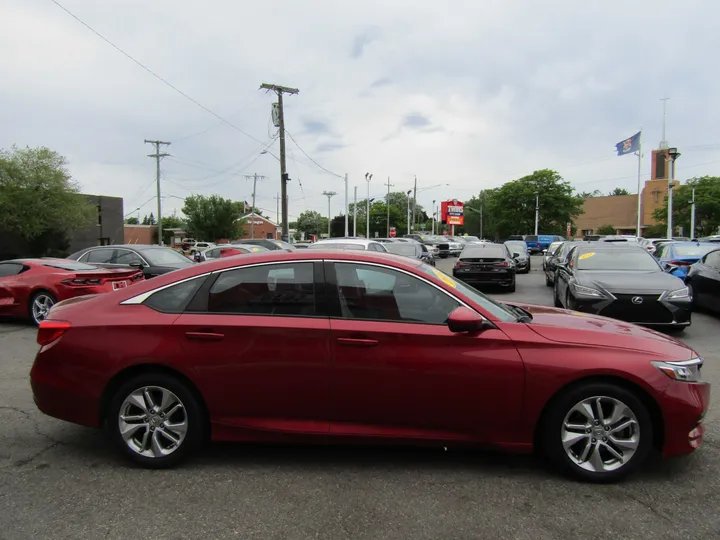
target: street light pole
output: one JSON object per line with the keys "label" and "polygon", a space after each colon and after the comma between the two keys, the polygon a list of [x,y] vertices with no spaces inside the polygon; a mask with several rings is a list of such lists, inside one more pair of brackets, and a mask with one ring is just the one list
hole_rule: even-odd
{"label": "street light pole", "polygon": [[432,206],[431,210],[432,214],[432,228],[431,232],[434,237],[435,233],[435,216],[436,218],[435,211],[435,200],[432,201]]}
{"label": "street light pole", "polygon": [[690,201],[691,205],[691,215],[690,234],[690,238],[692,241],[695,237],[695,222],[696,214],[695,191],[695,187],[692,190],[692,200]]}
{"label": "street light pole", "polygon": [[394,186],[390,182],[390,177],[388,177],[387,185],[388,191],[387,189],[386,205],[387,209],[386,226],[386,237],[389,237],[390,223],[390,202],[389,204],[390,187]]}
{"label": "street light pole", "polygon": [[331,198],[337,194],[336,192],[332,191],[323,191],[323,195],[328,197],[328,239],[331,235]]}
{"label": "street light pole", "polygon": [[353,224],[353,237],[357,237],[357,186],[355,186],[354,189],[354,206],[353,213],[354,211]]}
{"label": "street light pole", "polygon": [[407,194],[407,234],[410,234],[412,230],[411,228],[410,217],[410,195],[412,192],[412,190],[408,190],[406,194]]}
{"label": "street light pole", "polygon": [[672,239],[674,230],[673,225],[673,186],[675,170],[675,160],[681,155],[676,148],[668,148],[666,155],[666,159],[668,174],[668,216],[667,221],[668,225],[667,230],[667,238]]}
{"label": "street light pole", "polygon": [[370,237],[370,183],[373,175],[367,172],[365,176],[367,184],[367,189],[366,212],[366,238],[369,239]]}
{"label": "street light pole", "polygon": [[536,191],[536,199],[535,218],[535,222],[534,235],[536,236],[538,235],[539,213],[539,193],[540,192]]}

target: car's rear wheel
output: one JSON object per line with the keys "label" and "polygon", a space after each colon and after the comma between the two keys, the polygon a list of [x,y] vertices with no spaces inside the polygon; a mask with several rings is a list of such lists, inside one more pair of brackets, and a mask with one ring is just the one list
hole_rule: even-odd
{"label": "car's rear wheel", "polygon": [[595,482],[611,482],[619,480],[640,466],[652,448],[653,430],[652,420],[645,405],[632,391],[616,384],[595,382],[578,386],[562,394],[549,406],[541,424],[543,446],[549,458],[563,470],[578,478]]}
{"label": "car's rear wheel", "polygon": [[516,281],[514,278],[513,280],[509,286],[508,287],[508,292],[513,293],[516,291]]}
{"label": "car's rear wheel", "polygon": [[146,468],[167,468],[179,464],[201,445],[204,438],[206,420],[197,399],[185,385],[173,376],[161,373],[147,373],[134,377],[123,384],[112,397],[106,422],[106,426],[118,450],[129,459]]}
{"label": "car's rear wheel", "polygon": [[546,282],[546,286],[551,287],[555,284],[550,280],[550,279],[547,273],[545,273]]}
{"label": "car's rear wheel", "polygon": [[557,275],[554,282],[553,296],[553,300],[554,306],[558,308],[562,308],[563,306],[559,298],[558,291]]}
{"label": "car's rear wheel", "polygon": [[29,314],[32,321],[35,325],[39,325],[39,323],[46,319],[52,306],[57,302],[56,298],[50,293],[46,291],[39,291],[32,296],[29,308]]}

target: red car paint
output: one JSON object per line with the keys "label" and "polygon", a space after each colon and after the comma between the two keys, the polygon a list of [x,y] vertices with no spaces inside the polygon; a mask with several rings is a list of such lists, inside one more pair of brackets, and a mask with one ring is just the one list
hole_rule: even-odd
{"label": "red car paint", "polygon": [[[41,291],[49,292],[58,302],[81,296],[110,292],[120,287],[126,287],[144,280],[141,270],[119,270],[103,269],[64,259],[20,259],[0,262],[0,271],[11,266],[19,268],[20,273],[0,278],[0,315],[21,318],[30,318],[30,302],[34,295]],[[78,268],[71,271],[65,268]]]}
{"label": "red car paint", "polygon": [[[470,443],[523,452],[532,450],[536,426],[547,403],[563,388],[586,377],[603,376],[619,378],[646,394],[660,412],[663,454],[668,456],[690,453],[700,444],[703,430],[699,424],[709,404],[709,384],[674,382],[649,363],[654,360],[684,360],[698,355],[684,344],[650,330],[609,319],[540,306],[524,306],[534,317],[532,322],[504,322],[460,292],[450,277],[421,270],[419,261],[370,252],[305,250],[288,253],[278,251],[216,260],[141,283],[129,290],[55,306],[50,319],[71,323],[56,340],[41,346],[30,375],[36,404],[46,414],[83,425],[98,426],[102,423],[104,393],[112,380],[137,365],[155,365],[176,372],[195,386],[207,407],[213,440],[256,441],[283,441],[310,437],[340,440],[386,440]],[[335,315],[311,317],[161,313],[141,304],[119,305],[123,300],[190,277],[251,264],[299,261],[342,261],[378,264],[418,276],[455,296],[496,326],[478,333],[452,333],[447,326],[340,318]],[[334,284],[322,282],[316,286],[326,291]]]}

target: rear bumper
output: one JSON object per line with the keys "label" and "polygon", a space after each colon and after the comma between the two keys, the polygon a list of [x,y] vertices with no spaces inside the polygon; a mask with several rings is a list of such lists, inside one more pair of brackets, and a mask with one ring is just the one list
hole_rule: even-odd
{"label": "rear bumper", "polygon": [[691,383],[673,382],[668,386],[661,403],[661,409],[664,420],[665,434],[662,452],[663,457],[669,457],[685,455],[694,451],[702,444],[705,427],[702,421],[710,403],[710,383]]}
{"label": "rear bumper", "polygon": [[453,270],[453,277],[467,283],[486,284],[511,285],[515,279],[515,272],[506,270],[499,272],[476,272],[460,270]]}

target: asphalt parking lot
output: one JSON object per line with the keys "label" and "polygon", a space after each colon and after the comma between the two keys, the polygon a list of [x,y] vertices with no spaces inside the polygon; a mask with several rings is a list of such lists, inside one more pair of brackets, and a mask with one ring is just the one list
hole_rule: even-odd
{"label": "asphalt parking lot", "polygon": [[[27,378],[36,349],[34,328],[0,323],[0,539],[98,539],[102,538],[205,539],[435,539],[452,540],[492,538],[513,539],[647,538],[720,539],[720,427],[717,406],[711,406],[704,445],[693,456],[671,461],[652,460],[641,472],[621,484],[604,486],[581,484],[559,476],[536,457],[500,455],[481,451],[435,449],[216,445],[183,468],[167,471],[138,470],[115,457],[99,432],[43,416],[34,406]],[[706,357],[705,376],[712,384],[720,382],[720,319],[697,313],[692,326],[680,337]],[[496,297],[551,305],[551,289],[545,286],[538,257],[533,257],[533,272],[518,277],[516,294],[497,293]],[[441,261],[437,267],[448,271],[455,259]]]}

